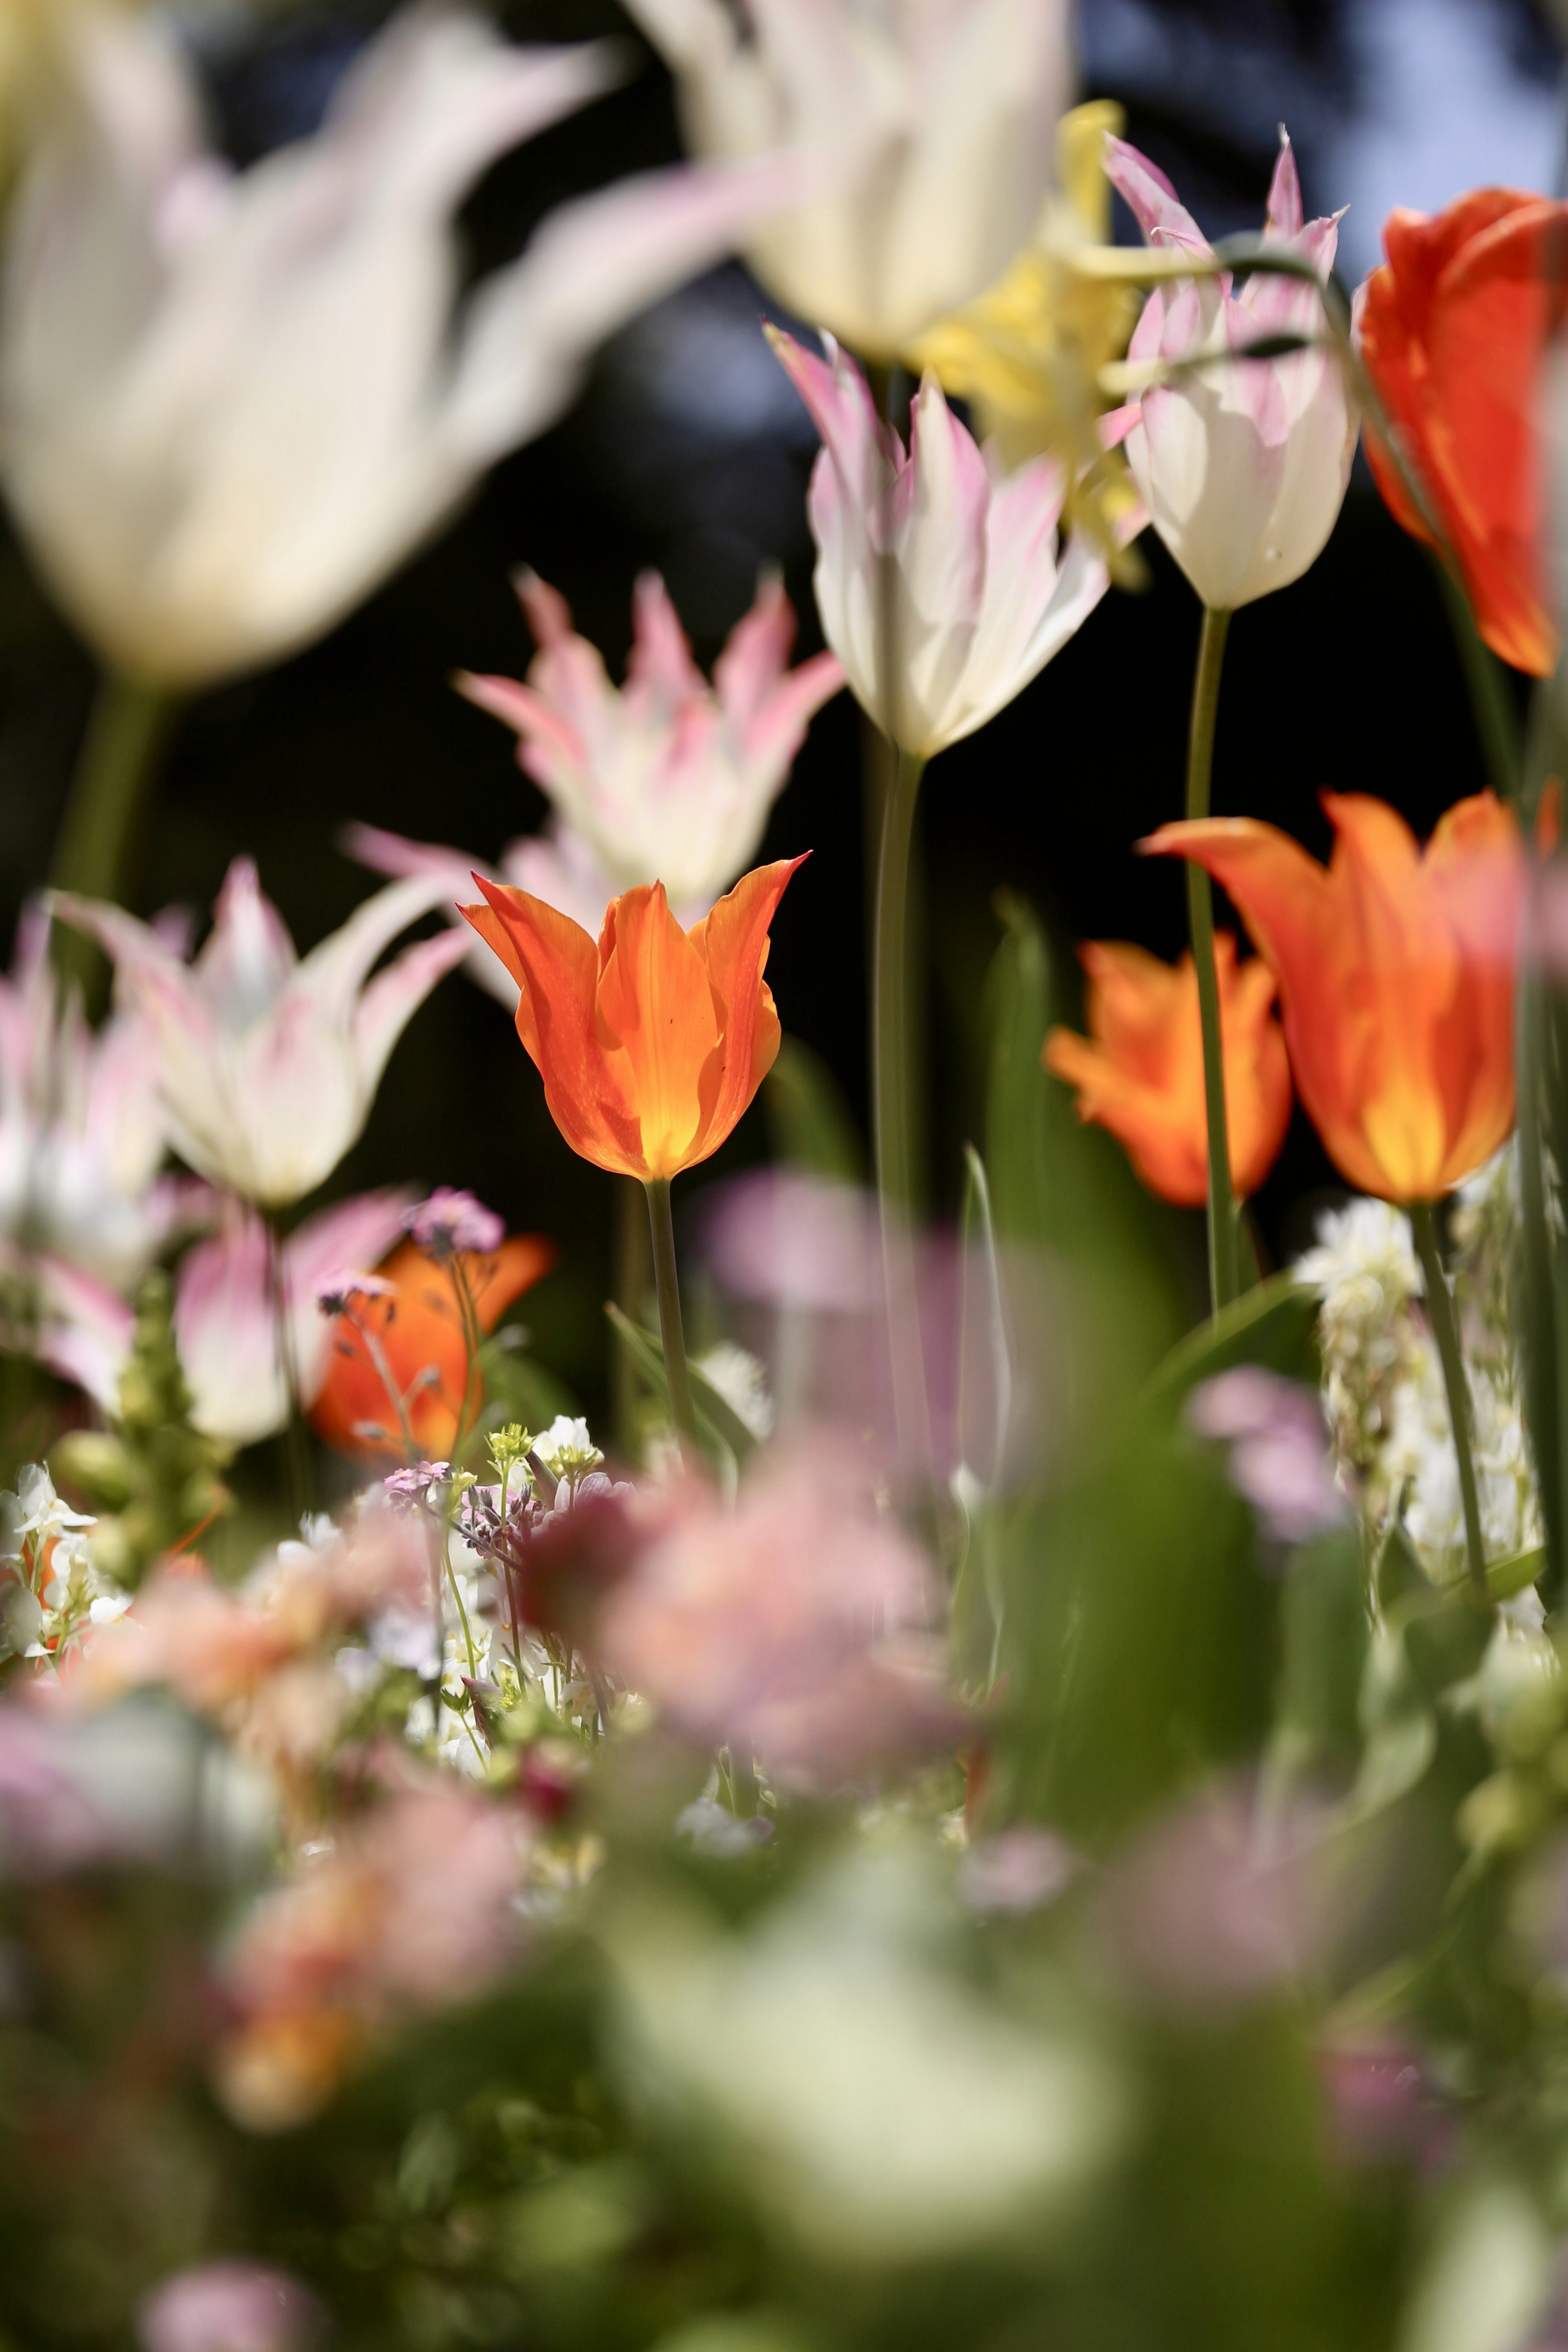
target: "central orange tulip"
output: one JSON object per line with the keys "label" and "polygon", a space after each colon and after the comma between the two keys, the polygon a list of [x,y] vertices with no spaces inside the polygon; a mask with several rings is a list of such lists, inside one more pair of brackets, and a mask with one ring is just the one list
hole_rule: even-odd
{"label": "central orange tulip", "polygon": [[800,858],[750,872],[689,932],[670,914],[662,883],[633,888],[609,905],[597,945],[576,923],[527,893],[475,877],[487,903],[460,910],[508,968],[521,991],[516,1023],[521,1040],[542,1075],[551,1115],[572,1150],[603,1170],[658,1183],[700,1162],[720,1149],[751,1103],[777,1055],[782,1032],[764,977],[772,918]]}
{"label": "central orange tulip", "polygon": [[1338,837],[1327,869],[1275,826],[1247,819],[1169,824],[1141,845],[1147,851],[1194,858],[1227,891],[1279,983],[1286,1040],[1300,1097],[1337,1167],[1360,1190],[1402,1203],[1436,1201],[1479,1166],[1509,1136],[1514,1114],[1513,973],[1527,867],[1514,814],[1489,792],[1460,802],[1443,817],[1424,854],[1398,813],[1372,796],[1323,794],[1323,804]]}
{"label": "central orange tulip", "polygon": [[[1539,422],[1543,360],[1562,317],[1568,261],[1568,205],[1513,190],[1490,188],[1467,194],[1436,217],[1397,209],[1384,228],[1387,259],[1367,279],[1357,324],[1363,361],[1458,562],[1482,637],[1505,661],[1540,677],[1550,673],[1556,658],[1556,634],[1548,608],[1543,550],[1547,485]],[[1378,485],[1395,519],[1415,537],[1431,539],[1387,452],[1369,430],[1366,449]]]}
{"label": "central orange tulip", "polygon": [[[1160,1196],[1183,1206],[1201,1206],[1207,1197],[1207,1136],[1202,1034],[1196,973],[1190,951],[1173,968],[1131,944],[1097,941],[1079,950],[1089,984],[1087,1010],[1089,1039],[1060,1026],[1049,1033],[1042,1057],[1047,1069],[1078,1089],[1079,1117],[1104,1126],[1124,1145],[1143,1181]],[[1291,1086],[1284,1037],[1271,1012],[1276,988],[1274,974],[1261,959],[1238,966],[1234,939],[1222,931],[1214,940],[1220,1002],[1228,1145],[1234,1187],[1239,1197],[1254,1192],[1278,1155],[1290,1118]]]}

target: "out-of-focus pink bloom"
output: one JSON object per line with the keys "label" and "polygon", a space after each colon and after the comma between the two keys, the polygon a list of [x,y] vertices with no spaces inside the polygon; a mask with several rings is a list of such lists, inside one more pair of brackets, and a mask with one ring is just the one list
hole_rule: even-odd
{"label": "out-of-focus pink bloom", "polygon": [[1336,1923],[1325,1889],[1314,1875],[1314,1845],[1321,1822],[1306,1805],[1272,1812],[1243,1784],[1230,1782],[1179,1805],[1137,1839],[1107,1875],[1101,1916],[1118,1967],[1132,1989],[1157,2008],[1196,2013],[1231,2008],[1288,1988],[1322,1950]]}
{"label": "out-of-focus pink bloom", "polygon": [[[1327,327],[1318,289],[1299,279],[1256,272],[1237,295],[1228,274],[1173,281],[1151,294],[1129,348],[1131,364],[1177,365],[1201,357],[1214,362],[1152,386],[1101,424],[1104,439],[1123,444],[1138,488],[1157,531],[1206,606],[1228,611],[1300,579],[1321,552],[1343,502],[1360,424],[1336,353],[1320,347],[1269,360],[1235,360],[1234,352],[1271,338],[1325,338]],[[1212,250],[1163,174],[1134,148],[1108,136],[1107,172],[1154,247],[1210,258]],[[1331,269],[1337,245],[1338,219],[1305,220],[1294,154],[1283,134],[1264,228],[1264,242],[1300,257],[1321,275]]]}
{"label": "out-of-focus pink bloom", "polygon": [[1263,1534],[1279,1543],[1297,1544],[1345,1521],[1348,1505],[1334,1481],[1328,1448],[1328,1432],[1318,1396],[1299,1384],[1257,1366],[1243,1365],[1217,1376],[1194,1390],[1184,1409],[1188,1424],[1200,1435],[1227,1443],[1230,1482],[1255,1511]]}
{"label": "out-of-focus pink bloom", "polygon": [[310,2292],[287,2273],[248,2261],[223,2261],[185,2271],[162,2283],[144,2298],[136,2315],[142,2352],[304,2352],[325,2336],[323,2314]]}
{"label": "out-of-focus pink bloom", "polygon": [[218,2088],[231,2114],[252,2129],[283,2129],[320,2109],[365,2044],[405,2018],[471,1998],[503,1970],[518,1949],[521,1923],[516,1905],[525,1852],[525,1819],[490,1798],[455,1785],[416,1785],[343,1829],[329,1849],[303,1860],[290,1878],[261,1901],[232,1948],[228,1985],[241,2021],[219,2055]]}
{"label": "out-of-focus pink bloom", "polygon": [[505,1221],[468,1192],[442,1187],[405,1213],[402,1225],[421,1251],[443,1263],[458,1254],[491,1255],[500,1249],[506,1236]]}
{"label": "out-of-focus pink bloom", "polygon": [[[570,825],[552,815],[541,834],[510,842],[495,868],[458,849],[416,842],[359,823],[345,827],[342,841],[346,853],[374,871],[400,878],[427,877],[440,880],[446,918],[468,940],[468,975],[514,1013],[518,991],[512,976],[487,943],[475,938],[457,908],[471,900],[476,877],[521,889],[563,913],[596,940],[608,905],[619,888],[589,845]],[[674,907],[679,919],[688,928],[708,911],[707,906]]]}
{"label": "out-of-focus pink bloom", "polygon": [[172,951],[153,929],[113,906],[65,894],[53,900],[56,913],[98,940],[115,962],[120,992],[154,1040],[163,1104],[174,1148],[199,1172],[266,1207],[286,1207],[316,1188],[360,1137],[389,1056],[409,1019],[439,978],[461,959],[464,944],[449,932],[416,944],[372,979],[372,967],[395,937],[436,905],[443,893],[436,880],[406,881],[380,891],[301,961],[274,906],[262,895],[252,861],[241,857],[229,867],[208,940],[192,965]]}
{"label": "out-of-focus pink bloom", "polygon": [[346,76],[322,130],[236,175],[202,141],[197,95],[171,42],[118,8],[72,10],[58,103],[43,116],[20,191],[0,329],[0,399],[5,484],[25,536],[73,619],[114,665],[154,683],[185,688],[276,660],[333,625],[440,525],[496,459],[546,428],[567,405],[597,342],[822,176],[791,157],[632,177],[555,211],[516,262],[485,280],[453,320],[462,280],[451,225],[468,190],[496,158],[604,90],[620,73],[609,45],[510,48],[468,10],[416,7],[395,18]]}
{"label": "out-of-focus pink bloom", "polygon": [[1105,594],[1110,575],[1104,557],[1087,537],[1075,535],[1058,554],[1058,530],[1068,484],[1059,462],[1044,456],[1008,475],[990,448],[984,454],[949,408],[934,375],[924,378],[911,414],[910,447],[880,418],[864,377],[828,336],[825,361],[770,326],[769,337],[824,437],[809,488],[809,517],[818,552],[814,583],[824,632],[863,709],[902,751],[926,758],[976,730],[1009,703],[1065,645]]}
{"label": "out-of-focus pink bloom", "polygon": [[731,1746],[788,1787],[826,1790],[957,1736],[962,1716],[942,1682],[940,1654],[928,1631],[941,1610],[929,1561],[895,1523],[877,1514],[863,1471],[825,1442],[768,1466],[731,1508],[706,1496],[637,1558],[630,1575],[607,1595],[597,1642],[609,1671],[651,1702],[666,1720],[705,1747]]}
{"label": "out-of-focus pink bloom", "polygon": [[817,0],[772,0],[737,15],[718,0],[632,0],[631,13],[676,72],[688,135],[700,153],[737,157],[788,142],[857,158],[861,169],[843,188],[754,232],[746,250],[760,277],[803,320],[828,327],[868,357],[892,361],[918,334],[991,286],[1029,240],[1049,186],[1054,127],[1071,89],[1069,10],[1058,0],[876,0],[876,5],[820,5]]}
{"label": "out-of-focus pink bloom", "polygon": [[1319,2067],[1328,2095],[1331,2153],[1342,2163],[1359,2164],[1396,2161],[1418,2151],[1444,2130],[1444,2120],[1434,2111],[1433,2094],[1418,2054],[1409,2042],[1388,2034],[1363,2033],[1331,2041],[1318,2049]]}
{"label": "out-of-focus pink bloom", "polygon": [[11,976],[0,980],[0,1231],[26,1249],[53,1255],[117,1290],[128,1289],[180,1227],[205,1220],[212,1204],[205,1186],[160,1175],[170,1138],[159,1091],[158,1057],[151,1029],[140,1015],[121,1012],[94,1035],[74,994],[62,1006],[48,955],[48,919],[41,909],[28,908],[21,920]]}
{"label": "out-of-focus pink bloom", "polygon": [[571,612],[559,593],[529,572],[517,586],[538,649],[525,684],[497,677],[462,677],[460,690],[518,732],[520,762],[612,879],[613,893],[662,880],[672,905],[703,911],[753,863],[773,803],[784,786],[812,716],[845,682],[838,659],[825,652],[791,672],[787,666],[797,626],[794,611],[776,574],[764,577],[752,608],[733,629],[710,682],[698,667],[661,577],[654,572],[639,576],[633,599],[634,637],[624,688],[613,687],[598,650],[573,629]]}
{"label": "out-of-focus pink bloom", "polygon": [[1082,1867],[1079,1858],[1058,1836],[1026,1824],[1015,1825],[970,1848],[959,1865],[956,1885],[961,1898],[970,1909],[983,1914],[1020,1915],[1037,1909],[1052,1901],[1071,1885]]}
{"label": "out-of-focus pink bloom", "polygon": [[[275,1280],[271,1239],[262,1220],[240,1202],[231,1201],[219,1232],[187,1253],[176,1279],[174,1325],[182,1364],[193,1398],[193,1423],[204,1433],[235,1445],[251,1444],[284,1427],[289,1414],[289,1370],[281,1353],[276,1310],[278,1282],[287,1304],[289,1339],[300,1404],[308,1409],[321,1391],[331,1362],[331,1329],[319,1305],[324,1282],[352,1279],[363,1289],[374,1279],[367,1271],[384,1256],[401,1233],[407,1194],[387,1191],[358,1196],[310,1218],[283,1243]],[[38,1345],[41,1358],[63,1376],[76,1381],[106,1410],[113,1410],[134,1327],[133,1311],[107,1290],[52,1261],[40,1268],[45,1317]],[[353,1272],[357,1258],[367,1272]]]}

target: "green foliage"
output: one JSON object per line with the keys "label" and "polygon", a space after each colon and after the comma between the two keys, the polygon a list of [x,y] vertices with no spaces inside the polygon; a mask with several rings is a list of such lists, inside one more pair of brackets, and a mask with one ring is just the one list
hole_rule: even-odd
{"label": "green foliage", "polygon": [[172,1322],[172,1289],[167,1275],[155,1270],[145,1276],[139,1291],[133,1340],[120,1384],[118,1410],[106,1431],[70,1433],[54,1449],[54,1466],[101,1515],[91,1538],[96,1563],[120,1584],[132,1589],[155,1559],[184,1544],[233,1506],[223,1478],[231,1450],[197,1432],[191,1423],[192,1399],[181,1368]]}
{"label": "green foliage", "polygon": [[785,1035],[764,1085],[764,1097],[774,1156],[780,1162],[819,1178],[858,1185],[866,1182],[866,1154],[851,1112],[835,1078],[821,1057],[797,1039]]}

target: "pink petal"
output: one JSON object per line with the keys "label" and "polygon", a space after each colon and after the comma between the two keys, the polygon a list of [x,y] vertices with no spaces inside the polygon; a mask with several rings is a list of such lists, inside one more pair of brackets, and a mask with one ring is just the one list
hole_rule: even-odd
{"label": "pink petal", "polygon": [[771,694],[784,672],[797,631],[796,618],[779,573],[770,569],[761,580],[753,605],[734,626],[715,666],[712,680],[721,707],[731,722],[743,731]]}
{"label": "pink petal", "polygon": [[256,866],[247,856],[232,862],[216,902],[213,929],[194,968],[199,990],[226,1030],[239,1031],[262,1015],[277,999],[298,965],[293,941],[276,909],[260,890]]}
{"label": "pink petal", "polygon": [[460,851],[442,845],[420,844],[361,823],[352,823],[344,828],[340,837],[344,853],[370,869],[395,878],[440,877],[449,883],[455,901],[466,896],[476,861]]}
{"label": "pink petal", "polygon": [[368,1095],[374,1092],[392,1051],[411,1016],[439,980],[462,961],[472,941],[465,929],[454,928],[410,948],[365,988],[353,1017],[353,1037],[363,1086]]}
{"label": "pink petal", "polygon": [[845,495],[863,512],[873,509],[889,475],[900,471],[906,459],[902,443],[879,416],[864,376],[829,335],[823,336],[826,360],[818,358],[771,323],[763,331],[816,423]]}
{"label": "pink petal", "polygon": [[395,937],[450,897],[445,873],[429,873],[390,884],[357,908],[346,922],[308,954],[299,968],[294,983],[319,1020],[345,1024],[370,970]]}
{"label": "pink petal", "polygon": [[572,612],[564,597],[527,566],[516,574],[513,583],[537,648],[542,650],[574,635]]}
{"label": "pink petal", "polygon": [[400,1236],[405,1213],[417,1196],[412,1189],[384,1190],[355,1196],[310,1218],[287,1239],[283,1252],[283,1283],[289,1304],[302,1402],[313,1403],[328,1370],[331,1331],[316,1303],[322,1279],[340,1268],[367,1275],[380,1263]]}
{"label": "pink petal", "polygon": [[39,1361],[84,1390],[106,1412],[117,1410],[120,1376],[129,1355],[135,1322],[134,1310],[104,1285],[62,1260],[45,1255],[35,1262],[42,1316],[37,1348]]}
{"label": "pink petal", "polygon": [[825,651],[786,675],[749,723],[742,741],[746,760],[757,767],[787,766],[800,747],[812,716],[844,688],[847,672],[836,655]]}
{"label": "pink petal", "polygon": [[1097,428],[1101,446],[1108,451],[1121,446],[1142,420],[1142,398],[1103,415],[1098,421]]}
{"label": "pink petal", "polygon": [[1279,152],[1270,187],[1264,232],[1265,238],[1274,242],[1289,242],[1300,233],[1305,219],[1298,169],[1289,138],[1281,125]]}
{"label": "pink petal", "polygon": [[633,614],[634,637],[626,675],[629,698],[650,701],[657,711],[674,711],[686,702],[707,698],[708,683],[693,659],[690,647],[661,575],[650,570],[638,575],[634,590]]}
{"label": "pink petal", "polygon": [[1108,132],[1105,142],[1105,168],[1108,178],[1133,213],[1147,239],[1152,241],[1160,231],[1205,255],[1210,250],[1192,215],[1182,206],[1167,176],[1136,148]]}
{"label": "pink petal", "polygon": [[574,725],[543,695],[517,680],[459,672],[453,681],[458,692],[477,707],[497,718],[519,736],[518,762],[542,784],[552,781],[560,768],[571,772],[587,765],[590,756],[588,745]]}

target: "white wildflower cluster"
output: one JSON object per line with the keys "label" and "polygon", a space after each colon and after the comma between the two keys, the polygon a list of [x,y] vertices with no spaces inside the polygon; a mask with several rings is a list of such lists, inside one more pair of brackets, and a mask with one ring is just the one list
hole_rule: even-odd
{"label": "white wildflower cluster", "polygon": [[[1463,1573],[1465,1541],[1458,1463],[1440,1362],[1422,1304],[1423,1283],[1408,1218],[1388,1203],[1363,1198],[1319,1220],[1317,1245],[1297,1261],[1297,1276],[1320,1293],[1324,1387],[1340,1482],[1358,1501],[1374,1530],[1398,1517],[1424,1564],[1438,1582]],[[1455,1281],[1473,1411],[1473,1443],[1484,1538],[1489,1559],[1502,1559],[1542,1542],[1540,1511],[1524,1427],[1519,1367],[1509,1332],[1507,1277],[1517,1194],[1516,1157],[1510,1145],[1461,1187],[1451,1216]]]}
{"label": "white wildflower cluster", "polygon": [[777,1411],[767,1386],[765,1367],[752,1353],[732,1342],[724,1340],[694,1359],[694,1362],[757,1443],[763,1443],[773,1433]]}
{"label": "white wildflower cluster", "polygon": [[94,1517],[71,1509],[58,1495],[47,1467],[27,1464],[19,1471],[16,1491],[0,1492],[0,1654],[58,1664],[90,1625],[111,1622],[130,1608],[130,1596],[94,1565],[89,1541]]}

